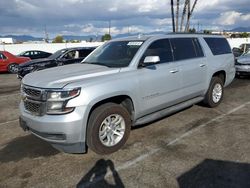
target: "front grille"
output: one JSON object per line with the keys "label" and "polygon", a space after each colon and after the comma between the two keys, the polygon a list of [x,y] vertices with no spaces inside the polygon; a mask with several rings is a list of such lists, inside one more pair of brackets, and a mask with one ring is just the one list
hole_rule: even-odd
{"label": "front grille", "polygon": [[25,100],[24,103],[25,110],[35,115],[42,115],[42,105],[43,107],[42,103],[35,102],[27,100]]}
{"label": "front grille", "polygon": [[45,106],[46,102],[43,99],[43,94],[45,94],[42,89],[35,88],[28,86],[23,85],[22,90],[23,99],[25,111],[26,111],[31,114],[35,115],[40,116],[44,115],[44,113],[46,105]]}
{"label": "front grille", "polygon": [[23,88],[23,92],[28,96],[32,98],[40,98],[42,94],[41,90],[38,89],[34,89],[29,87],[24,86]]}

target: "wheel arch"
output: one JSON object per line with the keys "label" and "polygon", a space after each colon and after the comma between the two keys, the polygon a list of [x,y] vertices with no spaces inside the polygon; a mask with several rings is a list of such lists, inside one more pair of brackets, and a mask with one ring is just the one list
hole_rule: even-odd
{"label": "wheel arch", "polygon": [[222,79],[224,85],[226,81],[226,71],[222,70],[220,70],[216,72],[211,76],[214,77],[218,77]]}
{"label": "wheel arch", "polygon": [[108,98],[102,99],[94,103],[90,109],[89,113],[88,114],[88,121],[90,116],[90,115],[93,111],[93,110],[102,105],[108,103],[113,103],[118,104],[122,106],[128,111],[131,116],[131,120],[133,121],[134,113],[135,109],[133,101],[131,97],[127,95],[117,95]]}

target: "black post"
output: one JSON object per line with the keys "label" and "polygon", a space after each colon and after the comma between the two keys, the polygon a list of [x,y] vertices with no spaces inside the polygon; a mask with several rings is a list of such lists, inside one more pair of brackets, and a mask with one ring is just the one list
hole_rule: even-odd
{"label": "black post", "polygon": [[175,34],[175,24],[174,11],[174,7],[173,0],[171,0],[171,9],[172,19],[172,23],[173,31]]}

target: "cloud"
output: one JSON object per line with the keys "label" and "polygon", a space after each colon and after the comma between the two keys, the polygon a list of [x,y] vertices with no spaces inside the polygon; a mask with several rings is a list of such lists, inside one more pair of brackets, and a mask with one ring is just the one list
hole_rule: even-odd
{"label": "cloud", "polygon": [[215,20],[215,24],[217,24],[225,26],[229,26],[237,24],[243,24],[245,25],[248,21],[249,23],[250,17],[250,13],[248,14],[243,14],[239,12],[233,11],[229,11],[227,12],[221,13],[219,18]]}
{"label": "cloud", "polygon": [[[108,28],[108,23],[111,19],[111,30],[113,34],[127,33],[130,27],[132,32],[171,31],[170,0],[130,0],[126,1],[118,0],[45,0],[2,0],[0,3],[0,34],[11,34],[17,31],[21,34],[27,34],[43,36],[45,24],[50,35],[56,35],[60,33],[72,33],[76,35],[99,33],[107,32]],[[196,25],[198,22],[203,25],[203,28],[222,28],[235,27],[248,21],[250,9],[248,0],[233,1],[229,0],[217,0],[201,1],[198,2],[193,15],[191,25]],[[184,0],[181,0],[180,13],[181,16]],[[195,2],[192,0],[191,3]]]}

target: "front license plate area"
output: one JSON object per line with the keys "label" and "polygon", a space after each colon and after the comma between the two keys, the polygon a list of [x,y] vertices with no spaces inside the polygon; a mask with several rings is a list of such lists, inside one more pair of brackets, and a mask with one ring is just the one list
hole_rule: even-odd
{"label": "front license plate area", "polygon": [[25,131],[28,131],[29,129],[26,122],[20,117],[19,120],[19,124],[21,128]]}

